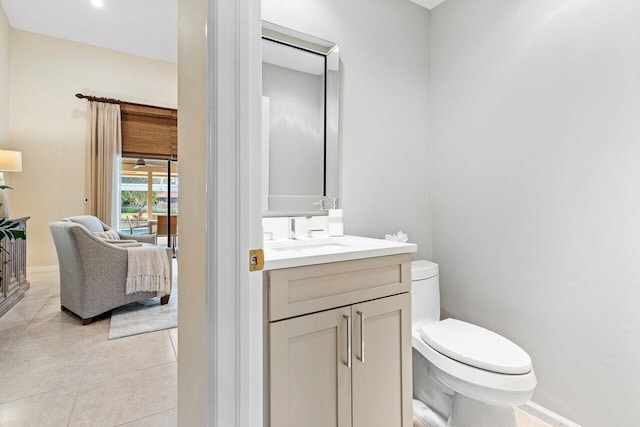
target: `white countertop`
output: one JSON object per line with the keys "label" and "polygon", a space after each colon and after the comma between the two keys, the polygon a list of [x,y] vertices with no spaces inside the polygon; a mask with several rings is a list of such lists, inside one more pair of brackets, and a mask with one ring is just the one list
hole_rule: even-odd
{"label": "white countertop", "polygon": [[351,236],[343,236],[341,237],[320,237],[295,240],[284,240],[264,241],[264,247],[265,263],[264,270],[272,270],[311,265],[345,261],[368,258],[417,252],[416,244],[395,242],[386,240]]}

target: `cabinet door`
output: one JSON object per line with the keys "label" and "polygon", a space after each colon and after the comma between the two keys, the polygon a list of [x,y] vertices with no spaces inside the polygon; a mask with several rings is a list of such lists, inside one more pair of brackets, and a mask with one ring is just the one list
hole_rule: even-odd
{"label": "cabinet door", "polygon": [[411,301],[410,292],[399,295],[375,300],[352,306],[353,326],[353,362],[352,377],[353,427],[412,427],[412,396],[411,323]]}
{"label": "cabinet door", "polygon": [[346,307],[271,323],[270,324],[270,427],[351,427],[351,373],[349,355],[349,341],[351,333],[348,329],[351,324],[351,307]]}

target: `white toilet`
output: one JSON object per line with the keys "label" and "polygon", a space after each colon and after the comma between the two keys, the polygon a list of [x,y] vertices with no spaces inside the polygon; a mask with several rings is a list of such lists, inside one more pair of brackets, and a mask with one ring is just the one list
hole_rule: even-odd
{"label": "white toilet", "polygon": [[536,379],[529,355],[521,348],[507,339],[486,329],[454,319],[440,320],[440,302],[438,265],[429,261],[412,261],[412,326],[413,362],[414,416],[427,427],[516,427],[514,407],[523,404],[529,400],[536,386]]}

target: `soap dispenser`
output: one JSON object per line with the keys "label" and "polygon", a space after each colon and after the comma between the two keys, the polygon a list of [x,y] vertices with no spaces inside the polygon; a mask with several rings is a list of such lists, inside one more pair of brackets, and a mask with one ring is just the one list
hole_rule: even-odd
{"label": "soap dispenser", "polygon": [[343,210],[338,208],[338,199],[333,197],[333,207],[328,211],[329,227],[329,235],[332,237],[339,237],[344,235],[343,226]]}

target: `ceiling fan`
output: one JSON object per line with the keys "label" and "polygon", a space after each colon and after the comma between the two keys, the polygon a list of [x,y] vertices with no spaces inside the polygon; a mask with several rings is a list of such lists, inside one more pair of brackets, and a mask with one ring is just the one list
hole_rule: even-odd
{"label": "ceiling fan", "polygon": [[137,169],[144,167],[152,167],[163,168],[167,167],[165,165],[153,164],[154,163],[147,164],[145,160],[146,159],[138,159],[133,167],[134,170]]}

